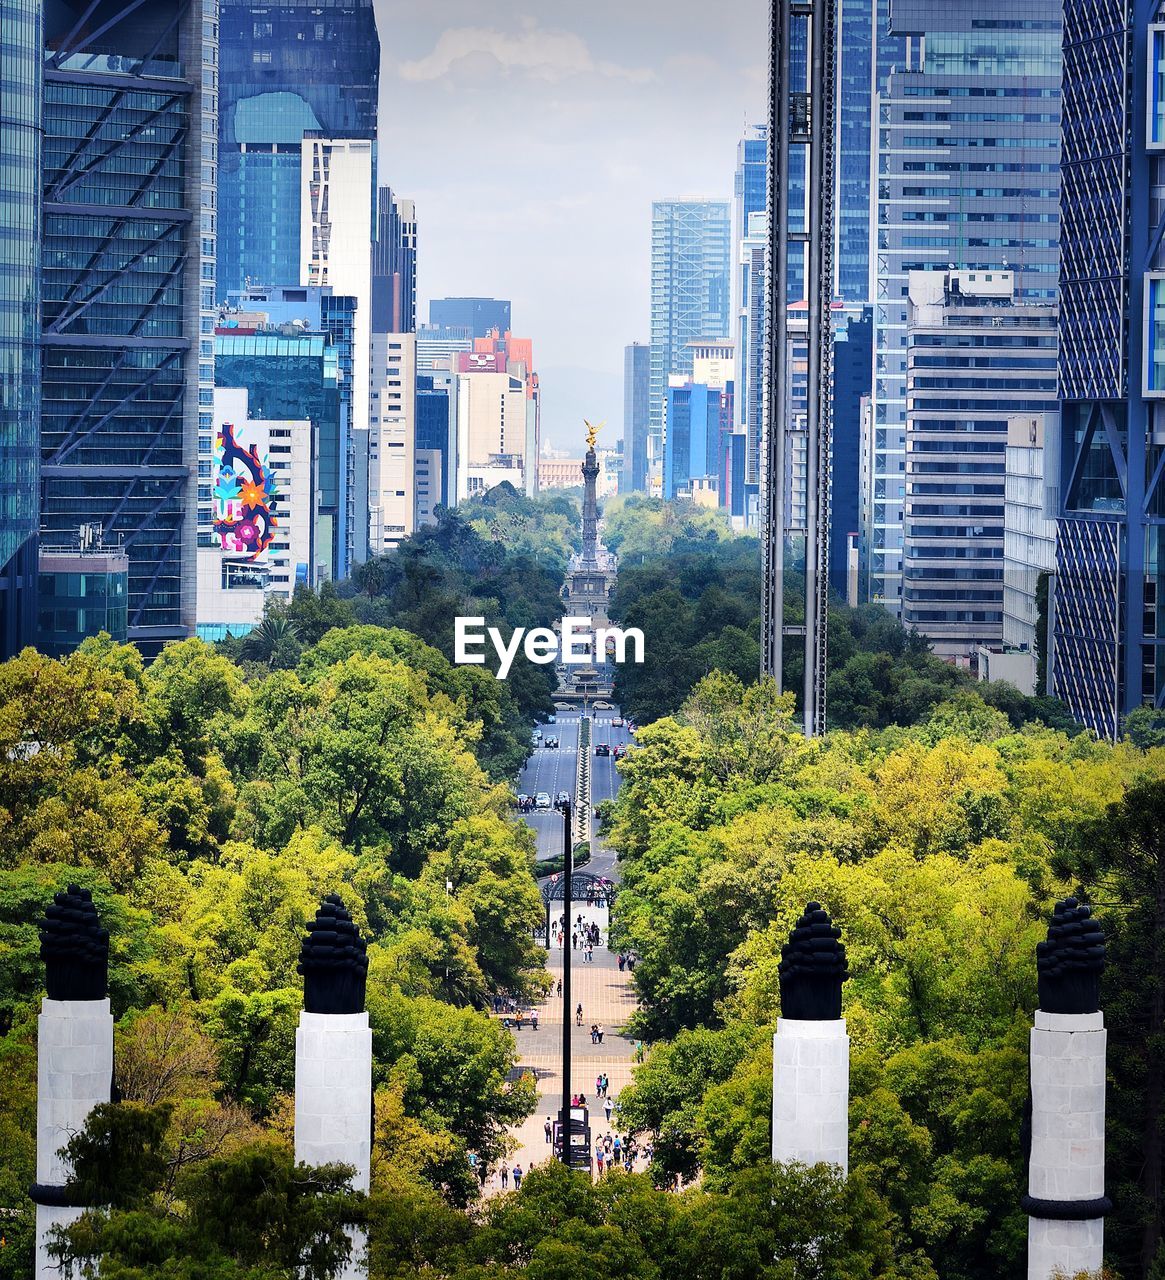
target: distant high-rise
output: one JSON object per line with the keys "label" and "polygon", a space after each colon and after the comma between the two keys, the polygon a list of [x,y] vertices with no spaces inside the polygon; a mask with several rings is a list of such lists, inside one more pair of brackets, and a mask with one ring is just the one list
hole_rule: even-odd
{"label": "distant high-rise", "polygon": [[873,330],[872,307],[850,308],[845,325],[835,325],[833,355],[829,578],[832,588],[845,597],[849,588],[850,548],[856,553],[860,538],[862,497],[861,449],[863,401],[868,401],[872,375],[872,346]]}
{"label": "distant high-rise", "polygon": [[42,525],[57,542],[73,538],[81,524],[99,525],[107,545],[120,540],[128,554],[128,636],[151,655],[166,641],[193,634],[195,624],[196,475],[200,438],[212,436],[213,356],[209,346],[214,324],[216,90],[212,69],[217,61],[215,0],[156,0],[148,5],[94,5],[84,0],[64,0],[46,7],[44,85],[43,242]]}
{"label": "distant high-rise", "polygon": [[378,194],[377,221],[377,238],[372,247],[372,275],[371,328],[373,333],[414,333],[416,329],[416,281],[417,227],[414,201],[398,198],[389,187],[380,187]]}
{"label": "distant high-rise", "polygon": [[1016,302],[1053,302],[1056,297],[1059,247],[1061,0],[1032,0],[1018,20],[1012,6],[993,0],[894,0],[890,17],[893,34],[906,38],[906,60],[890,71],[879,101],[878,183],[871,202],[876,248],[873,486],[870,527],[863,531],[868,597],[897,613],[901,606],[906,455],[906,291],[911,270],[981,269],[1014,271]]}
{"label": "distant high-rise", "polygon": [[484,297],[448,297],[430,300],[429,317],[429,326],[441,328],[468,329],[473,338],[485,338],[495,329],[501,337],[511,329],[511,303],[507,300]]}
{"label": "distant high-rise", "polygon": [[1018,301],[1014,296],[1015,275],[1009,271],[915,271],[909,274],[905,544],[903,621],[930,639],[936,652],[945,657],[971,657],[979,646],[1001,645],[1003,637],[1005,472],[1009,417],[1017,412],[1038,415],[1054,410],[1056,401],[1057,317],[1054,305]]}
{"label": "distant high-rise", "polygon": [[746,484],[759,485],[761,470],[760,454],[763,423],[765,351],[765,314],[767,291],[766,263],[768,248],[768,216],[763,210],[749,214],[745,234],[737,246],[738,309],[736,320],[736,422],[746,435]]}
{"label": "distant high-rise", "polygon": [[621,485],[622,492],[644,492],[647,487],[648,424],[650,396],[650,347],[642,343],[632,343],[624,348],[624,415],[623,419],[624,461]]}
{"label": "distant high-rise", "polygon": [[[348,0],[323,4],[318,0],[282,0],[277,4],[258,6],[251,0],[220,0],[219,119],[219,237],[217,282],[219,300],[250,282],[267,286],[300,284],[301,144],[305,133],[314,132],[322,137],[376,139],[380,51],[372,0]],[[372,234],[372,212],[370,208],[368,237]]]}
{"label": "distant high-rise", "polygon": [[43,61],[42,0],[0,0],[0,24],[3,28],[4,82],[0,98],[0,185],[3,195],[5,249],[0,255],[0,533],[0,661],[35,641],[39,458],[40,369],[39,331],[40,267],[41,70]]}
{"label": "distant high-rise", "polygon": [[652,203],[651,312],[651,349],[649,431],[657,440],[661,439],[669,377],[692,374],[692,353],[687,344],[699,338],[727,338],[730,333],[730,316],[732,219],[729,202],[713,200],[665,200]]}

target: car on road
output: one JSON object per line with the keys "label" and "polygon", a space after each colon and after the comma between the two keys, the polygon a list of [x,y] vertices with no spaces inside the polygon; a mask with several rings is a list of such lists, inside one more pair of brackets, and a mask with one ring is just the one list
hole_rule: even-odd
{"label": "car on road", "polygon": [[610,745],[606,743],[596,744],[594,753],[596,757],[609,757],[611,753]]}
{"label": "car on road", "polygon": [[605,701],[597,701],[593,703],[593,708],[596,710],[611,710],[613,705]]}
{"label": "car on road", "polygon": [[544,792],[538,792],[535,798],[535,807],[539,809],[551,809],[551,799],[549,793]]}
{"label": "car on road", "polygon": [[526,793],[518,793],[517,798],[517,804],[520,809],[527,809],[531,802],[531,797]]}
{"label": "car on road", "polygon": [[542,741],[543,733],[540,728],[534,730],[532,734],[532,742],[535,746]]}
{"label": "car on road", "polygon": [[614,717],[611,722],[613,727],[620,728],[624,727],[625,723],[624,719],[621,717]]}
{"label": "car on road", "polygon": [[552,724],[556,723],[556,716],[552,714],[547,717],[547,723]]}
{"label": "car on road", "polygon": [[558,749],[559,745],[559,737],[551,735],[543,739],[542,744],[544,748],[551,749]]}
{"label": "car on road", "polygon": [[623,758],[626,754],[628,749],[626,744],[621,744],[616,746],[614,752],[614,758],[617,760]]}
{"label": "car on road", "polygon": [[556,801],[556,807],[560,809],[564,808],[569,802],[570,798],[568,792],[564,790],[559,790]]}

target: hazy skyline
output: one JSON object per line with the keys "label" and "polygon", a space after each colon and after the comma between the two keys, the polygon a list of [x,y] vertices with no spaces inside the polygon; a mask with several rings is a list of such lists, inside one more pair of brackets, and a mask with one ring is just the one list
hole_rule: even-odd
{"label": "hazy skyline", "polygon": [[651,201],[678,195],[731,199],[736,143],[747,124],[763,119],[767,71],[767,8],[757,0],[735,0],[726,7],[642,0],[633,7],[600,0],[585,6],[539,3],[492,9],[463,0],[442,0],[416,7],[376,0],[382,53],[379,179],[418,204],[418,319],[427,319],[429,298],[454,294],[510,297],[515,333],[532,337],[543,384],[543,436],[555,445],[578,442],[582,417],[608,420],[607,443],[622,433],[622,347],[648,338]]}

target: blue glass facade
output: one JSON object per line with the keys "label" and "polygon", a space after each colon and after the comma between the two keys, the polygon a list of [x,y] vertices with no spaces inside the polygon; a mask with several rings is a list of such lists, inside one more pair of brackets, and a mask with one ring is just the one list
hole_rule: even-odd
{"label": "blue glass facade", "polygon": [[446,386],[435,386],[432,375],[417,374],[416,383],[416,450],[432,450],[440,455],[442,480],[439,502],[448,507],[455,505],[454,470],[452,463],[452,442],[450,436],[450,389]]}
{"label": "blue glass facade", "polygon": [[1061,486],[1053,602],[1052,692],[1067,702],[1076,717],[1106,739],[1117,737],[1123,715],[1143,704],[1160,706],[1165,699],[1165,452],[1158,346],[1157,281],[1165,270],[1157,192],[1165,176],[1165,160],[1158,148],[1160,86],[1165,76],[1165,38],[1144,0],[1067,0],[1064,11],[1060,303]]}
{"label": "blue glass facade", "polygon": [[0,659],[7,658],[35,638],[36,533],[38,524],[39,404],[39,300],[42,22],[40,0],[0,0]]}
{"label": "blue glass facade", "polygon": [[270,5],[220,0],[221,43],[219,141],[219,208],[224,232],[219,242],[217,284],[219,299],[251,282],[268,285],[300,283],[300,156],[303,133],[317,129],[325,136],[375,139],[380,49],[371,0],[286,0]]}
{"label": "blue glass facade", "polygon": [[872,376],[873,321],[871,308],[866,307],[835,331],[832,406],[830,542],[829,573],[831,586],[842,595],[846,594],[848,570],[847,550],[850,534],[860,534],[861,514],[861,468],[862,398],[869,395]]}
{"label": "blue glass facade", "polygon": [[397,198],[389,187],[381,187],[378,192],[377,237],[373,245],[371,309],[371,329],[373,333],[412,333],[416,331],[416,275],[417,229],[413,202]]}
{"label": "blue glass facade", "polygon": [[692,373],[692,354],[687,344],[698,339],[723,339],[730,335],[730,299],[731,213],[727,201],[658,201],[652,206],[651,332],[649,430],[658,440],[662,433],[665,398],[670,375]]}
{"label": "blue glass facade", "polygon": [[695,479],[714,479],[725,496],[729,487],[733,386],[730,381],[724,389],[693,383],[669,387],[667,394],[667,429],[663,463],[663,498],[673,499]]}
{"label": "blue glass facade", "polygon": [[448,297],[430,300],[429,321],[430,327],[461,329],[468,329],[474,338],[486,337],[495,327],[503,337],[511,328],[511,304],[509,300],[474,297]]}
{"label": "blue glass facade", "polygon": [[624,348],[623,470],[620,481],[621,492],[645,492],[647,487],[647,464],[650,379],[650,347],[641,343],[633,343]]}
{"label": "blue glass facade", "polygon": [[96,28],[83,20],[91,7],[77,0],[48,7],[45,27],[42,285],[42,525],[54,541],[68,543],[82,524],[98,524],[107,543],[120,542],[128,554],[128,635],[150,656],[164,642],[194,633],[196,523],[194,482],[199,436],[211,430],[213,386],[213,313],[217,26],[212,3],[106,4]]}

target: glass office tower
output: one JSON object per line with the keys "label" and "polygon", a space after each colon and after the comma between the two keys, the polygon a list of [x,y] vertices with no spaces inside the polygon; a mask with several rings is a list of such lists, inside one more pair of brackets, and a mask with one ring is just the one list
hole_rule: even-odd
{"label": "glass office tower", "polygon": [[45,7],[42,287],[42,524],[49,541],[68,545],[83,524],[97,526],[105,545],[121,545],[128,554],[128,636],[152,656],[165,641],[193,634],[195,625],[196,469],[199,437],[212,432],[213,370],[217,28],[215,0],[157,0],[145,6],[128,0],[64,0]]}
{"label": "glass office tower", "polygon": [[729,202],[710,200],[666,200],[652,203],[651,344],[649,431],[658,442],[662,434],[669,375],[692,373],[692,353],[688,344],[698,339],[724,339],[730,335],[730,268],[732,223]]}
{"label": "glass office tower", "polygon": [[4,234],[0,263],[0,661],[35,640],[38,499],[40,228],[42,9],[40,0],[0,0],[0,66],[4,70],[0,93],[0,226]]}
{"label": "glass office tower", "polygon": [[631,343],[624,348],[623,469],[620,484],[620,492],[644,492],[647,487],[647,463],[650,365],[650,347],[642,343]]}
{"label": "glass office tower", "polygon": [[1142,705],[1161,706],[1165,696],[1165,277],[1160,192],[1165,176],[1165,24],[1152,18],[1153,7],[1130,0],[1067,0],[1064,12],[1062,246],[1060,336],[1060,500],[1054,585],[1051,691],[1066,702],[1077,718],[1106,740],[1119,736],[1123,715]]}
{"label": "glass office tower", "polygon": [[[219,241],[217,283],[219,300],[250,283],[271,286],[300,284],[301,146],[304,133],[314,130],[327,139],[348,137],[375,140],[380,52],[372,0],[349,1],[287,0],[263,6],[246,0],[220,0],[221,43],[219,165],[219,206],[223,233]],[[369,209],[369,238],[374,237]]]}
{"label": "glass office tower", "polygon": [[869,598],[896,613],[901,607],[906,454],[907,290],[910,270],[1009,269],[1015,273],[1016,302],[1055,302],[1059,256],[1061,0],[1032,0],[1020,20],[1007,0],[894,0],[890,28],[906,42],[903,62],[892,70],[878,104],[875,277],[874,442],[870,520],[863,532],[863,557]]}

